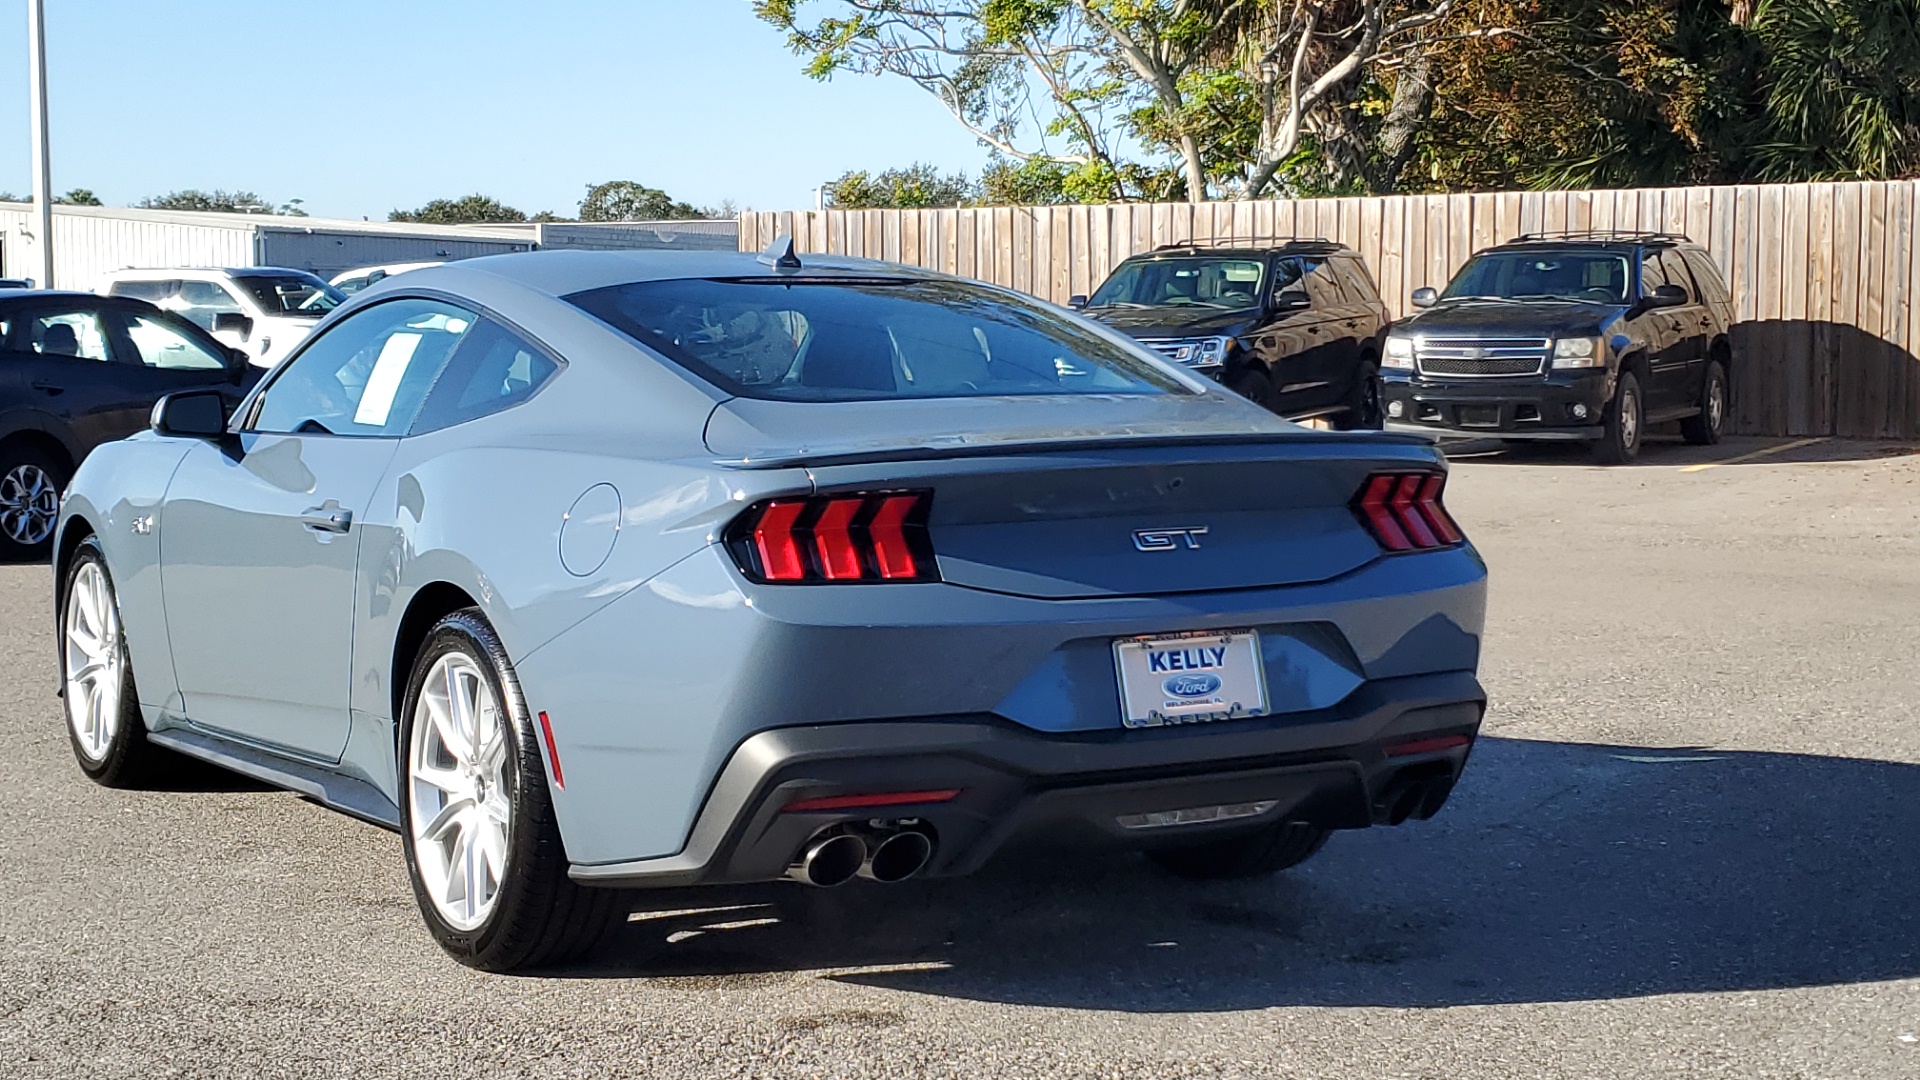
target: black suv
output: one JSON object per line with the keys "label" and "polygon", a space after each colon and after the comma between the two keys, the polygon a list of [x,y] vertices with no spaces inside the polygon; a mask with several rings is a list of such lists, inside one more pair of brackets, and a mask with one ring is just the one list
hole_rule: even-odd
{"label": "black suv", "polygon": [[1091,297],[1073,297],[1072,305],[1174,360],[1220,382],[1253,401],[1292,419],[1326,418],[1343,429],[1378,429],[1381,425],[1380,350],[1390,318],[1361,256],[1350,248],[1324,240],[1294,240],[1270,247],[1165,246],[1122,262]]}
{"label": "black suv", "polygon": [[140,300],[104,297],[88,293],[0,289],[0,559],[44,558],[48,553],[63,490],[81,461],[95,446],[145,430],[154,404],[164,395],[185,390],[216,389],[234,406],[259,369],[249,367],[245,353],[226,348],[194,324]]}
{"label": "black suv", "polygon": [[1647,425],[1678,420],[1689,443],[1718,443],[1725,421],[1732,364],[1729,330],[1733,319],[1729,289],[1707,251],[1684,237],[1660,234],[1574,233],[1533,235],[1477,253],[1441,294],[1429,288],[1413,293],[1414,306],[1425,309],[1395,325],[1385,347],[1384,373],[1389,427],[1475,437],[1593,441],[1602,460],[1621,464],[1636,457]]}

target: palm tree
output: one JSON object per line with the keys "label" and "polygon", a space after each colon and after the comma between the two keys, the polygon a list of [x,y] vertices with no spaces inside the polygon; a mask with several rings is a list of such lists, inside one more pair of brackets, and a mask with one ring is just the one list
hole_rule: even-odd
{"label": "palm tree", "polygon": [[1786,181],[1891,178],[1911,174],[1920,163],[1920,0],[1761,0],[1751,26],[1765,53],[1763,116],[1765,133],[1754,150],[1762,178]]}

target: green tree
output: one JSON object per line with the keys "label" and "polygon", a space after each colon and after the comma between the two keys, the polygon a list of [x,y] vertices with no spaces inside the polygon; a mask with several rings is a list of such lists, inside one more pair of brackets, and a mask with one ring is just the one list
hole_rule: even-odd
{"label": "green tree", "polygon": [[394,210],[389,215],[388,221],[441,224],[520,223],[528,220],[527,215],[491,197],[476,193],[456,199],[436,199],[415,210]]}
{"label": "green tree", "polygon": [[865,171],[851,171],[825,185],[825,198],[829,206],[842,209],[911,208],[952,207],[970,201],[974,194],[973,185],[963,173],[943,175],[931,164],[917,163],[908,167],[889,169],[873,175]]}
{"label": "green tree", "polygon": [[91,189],[74,188],[62,196],[56,196],[54,200],[56,204],[83,206],[101,206],[102,202]]}
{"label": "green tree", "polygon": [[1752,19],[1752,29],[1764,59],[1761,113],[1767,135],[1755,148],[1756,173],[1765,180],[1877,179],[1911,175],[1920,164],[1920,3],[1915,0],[1763,0]]}
{"label": "green tree", "polygon": [[162,195],[142,199],[136,206],[146,209],[194,211],[248,214],[271,214],[275,212],[274,204],[252,192],[242,191],[184,189]]}
{"label": "green tree", "polygon": [[580,205],[580,221],[591,222],[649,221],[704,219],[714,216],[716,212],[675,200],[663,190],[648,187],[633,181],[620,180],[589,185],[587,195]]}

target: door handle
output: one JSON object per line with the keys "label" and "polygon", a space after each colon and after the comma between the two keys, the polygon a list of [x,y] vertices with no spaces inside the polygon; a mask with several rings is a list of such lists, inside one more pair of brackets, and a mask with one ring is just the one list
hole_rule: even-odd
{"label": "door handle", "polygon": [[344,534],[350,530],[353,518],[352,511],[341,508],[337,501],[329,500],[320,507],[311,508],[302,515],[301,522],[309,530],[317,533],[336,534]]}
{"label": "door handle", "polygon": [[64,392],[64,386],[37,379],[31,382],[30,386],[34,389],[42,391],[52,396],[56,396]]}

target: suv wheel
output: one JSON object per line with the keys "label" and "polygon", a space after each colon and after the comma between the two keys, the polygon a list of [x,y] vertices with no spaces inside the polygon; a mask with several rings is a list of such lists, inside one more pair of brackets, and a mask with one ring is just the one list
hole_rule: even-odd
{"label": "suv wheel", "polygon": [[1307,860],[1324,846],[1330,834],[1326,828],[1299,822],[1288,822],[1259,831],[1226,839],[1202,841],[1190,845],[1149,850],[1148,856],[1162,868],[1178,876],[1202,880],[1217,880],[1264,876],[1290,868]]}
{"label": "suv wheel", "polygon": [[1231,377],[1226,384],[1229,389],[1257,405],[1270,411],[1275,409],[1276,397],[1272,383],[1267,374],[1257,368],[1248,367]]}
{"label": "suv wheel", "polygon": [[1367,430],[1376,431],[1384,429],[1383,388],[1377,365],[1366,359],[1360,366],[1353,390],[1349,396],[1346,411],[1339,415],[1334,426],[1340,430]]}
{"label": "suv wheel", "polygon": [[1715,360],[1709,363],[1699,402],[1699,413],[1682,421],[1682,433],[1687,442],[1694,445],[1713,445],[1721,442],[1727,405],[1727,380],[1724,368],[1720,361]]}
{"label": "suv wheel", "polygon": [[52,538],[57,522],[62,492],[70,476],[65,462],[56,455],[30,443],[18,443],[0,452],[0,558],[16,560],[45,560],[50,556]]}
{"label": "suv wheel", "polygon": [[476,609],[466,609],[445,617],[431,630],[411,673],[400,733],[402,842],[417,904],[438,943],[461,964],[494,972],[565,962],[589,950],[621,910],[615,890],[582,888],[571,881],[546,782],[545,764],[511,664],[496,634]]}
{"label": "suv wheel", "polygon": [[1615,395],[1606,410],[1603,436],[1597,447],[1598,458],[1605,464],[1623,464],[1633,461],[1639,453],[1644,427],[1644,409],[1638,379],[1631,371],[1621,373]]}

